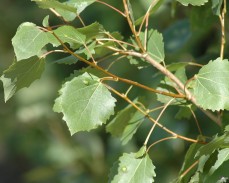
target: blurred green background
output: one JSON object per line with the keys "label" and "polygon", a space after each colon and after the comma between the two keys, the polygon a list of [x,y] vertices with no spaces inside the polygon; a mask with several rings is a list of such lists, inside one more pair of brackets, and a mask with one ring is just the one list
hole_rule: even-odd
{"label": "blurred green background", "polygon": [[[5,104],[4,99],[3,87],[0,87],[0,183],[105,183],[108,179],[109,169],[116,160],[125,152],[136,151],[142,145],[151,126],[149,122],[145,122],[137,133],[134,139],[123,147],[120,141],[106,133],[104,126],[87,133],[81,133],[71,136],[65,123],[61,120],[61,116],[51,110],[62,82],[74,69],[81,68],[83,64],[78,64],[69,66],[52,64],[52,60],[57,57],[48,57],[48,62],[46,70],[41,79],[32,84],[29,88],[23,89]],[[166,64],[181,61],[193,61],[204,65],[210,60],[218,57],[220,46],[220,28],[218,18],[211,13],[211,2],[200,8],[185,7],[168,0],[164,4],[150,20],[150,26],[159,30],[164,36],[166,55]],[[44,17],[51,12],[37,8],[35,3],[25,0],[16,1],[12,0],[1,0],[0,11],[0,74],[12,63],[14,55],[11,40],[20,24],[24,22],[33,22],[40,26]],[[185,151],[190,145],[179,140],[161,143],[150,150],[150,155],[156,167],[157,178],[155,182],[160,183],[168,182],[176,177],[183,160]],[[130,35],[126,21],[115,12],[100,4],[89,6],[83,14],[83,18],[88,24],[96,20],[100,22],[109,31],[119,30],[125,37]],[[193,119],[187,120],[178,120],[173,117],[179,108],[169,108],[162,118],[166,126],[181,134],[196,138],[198,133]],[[113,69],[121,76],[127,76],[132,79],[136,78],[143,83],[152,82],[152,86],[157,85],[156,72],[153,68],[139,70],[127,63],[116,63]],[[196,112],[204,134],[211,136],[220,129],[200,112]],[[132,1],[136,17],[143,15],[151,0]],[[157,128],[150,139],[152,143],[166,135]],[[121,1],[109,0],[105,1],[112,4],[121,9]],[[187,75],[192,76],[198,69],[194,67],[188,67]],[[119,99],[118,108],[123,108],[127,104]],[[161,106],[153,97],[151,106]],[[226,46],[225,55],[228,59],[228,46]],[[55,22],[56,19],[51,17],[51,21]],[[225,31],[228,33],[228,24]],[[226,117],[224,123],[228,123]]]}

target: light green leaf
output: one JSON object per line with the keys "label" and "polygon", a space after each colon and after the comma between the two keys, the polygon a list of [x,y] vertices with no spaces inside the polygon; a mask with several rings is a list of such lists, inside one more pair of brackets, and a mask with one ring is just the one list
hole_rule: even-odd
{"label": "light green leaf", "polygon": [[19,61],[23,59],[26,59],[33,56],[38,55],[41,53],[41,49],[47,44],[49,43],[49,38],[46,33],[39,29],[36,25],[32,23],[27,22],[20,25],[15,35],[12,40],[13,48],[14,46],[14,51],[16,55],[17,61]]}
{"label": "light green leaf", "polygon": [[44,27],[49,27],[49,15],[48,15],[43,19],[42,24]]}
{"label": "light green leaf", "polygon": [[194,6],[199,6],[203,5],[209,1],[207,0],[176,0],[185,6],[189,5],[190,4]]}
{"label": "light green leaf", "polygon": [[[159,62],[163,62],[165,57],[164,51],[164,47],[163,38],[162,34],[160,33],[156,30],[151,29],[147,34],[147,41],[146,48],[149,54],[155,61]],[[142,42],[143,46],[145,43],[144,44],[145,37],[145,33],[141,32],[140,34],[140,38]]]}
{"label": "light green leaf", "polygon": [[65,2],[62,3],[56,0],[31,0],[34,1],[39,5],[39,7],[46,9],[52,8],[56,10],[66,21],[73,21],[76,17],[78,15],[88,6],[96,1],[97,0],[69,0]]}
{"label": "light green leaf", "polygon": [[0,79],[2,80],[4,89],[4,93],[5,101],[9,100],[18,90],[25,87],[29,87],[31,83],[40,78],[42,73],[43,73],[45,65],[45,63],[44,59],[41,59],[36,56],[35,56],[28,59],[22,60],[20,62],[16,62],[16,61],[6,70],[4,72]]}
{"label": "light green leaf", "polygon": [[226,109],[229,110],[229,81],[228,83],[229,77],[229,64],[228,60],[222,60],[219,58],[214,61],[211,61],[206,65],[201,68],[199,72],[195,77],[196,79],[194,85],[194,96],[196,99],[196,103],[201,107],[204,109],[209,109],[213,111],[217,111]]}
{"label": "light green leaf", "polygon": [[111,182],[112,183],[150,183],[154,182],[154,177],[156,176],[155,171],[154,172],[155,167],[152,163],[147,153],[143,158],[135,158],[136,154],[134,153],[127,154],[125,153],[119,160],[120,163],[119,164],[118,173]]}
{"label": "light green leaf", "polygon": [[212,0],[212,10],[214,14],[219,16],[221,12],[221,8],[223,3],[223,0]]}
{"label": "light green leaf", "polygon": [[87,73],[85,73],[77,77],[75,77],[71,80],[66,82],[62,87],[59,98],[56,99],[54,107],[54,112],[63,112],[63,118],[66,122],[72,135],[79,131],[88,131],[95,128],[100,125],[104,124],[114,112],[114,108],[116,100],[112,97],[110,92],[108,90],[103,84],[99,82],[99,78],[96,77]]}

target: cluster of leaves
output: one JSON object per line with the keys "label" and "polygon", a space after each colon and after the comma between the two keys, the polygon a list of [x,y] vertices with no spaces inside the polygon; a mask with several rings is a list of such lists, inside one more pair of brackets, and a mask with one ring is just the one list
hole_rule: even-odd
{"label": "cluster of leaves", "polygon": [[[203,66],[189,83],[185,71],[186,63],[165,66],[165,55],[163,37],[161,33],[153,29],[142,31],[135,35],[135,27],[145,21],[145,15],[136,20],[129,0],[123,1],[127,7],[126,16],[134,35],[126,42],[119,33],[106,31],[103,26],[96,22],[89,25],[85,25],[81,28],[76,28],[68,24],[81,14],[87,6],[93,4],[97,0],[71,0],[64,2],[52,0],[33,0],[42,8],[51,10],[67,24],[59,26],[49,26],[49,16],[44,18],[42,27],[29,22],[21,24],[12,40],[15,53],[15,59],[12,65],[5,71],[1,77],[4,89],[5,101],[9,100],[16,92],[22,88],[30,86],[32,82],[40,78],[45,68],[45,57],[51,53],[60,52],[71,54],[55,63],[74,64],[80,60],[88,64],[88,68],[74,72],[65,82],[59,92],[59,97],[55,100],[54,111],[62,114],[72,135],[80,131],[90,131],[107,122],[113,114],[117,99],[113,97],[111,91],[118,95],[129,103],[127,107],[117,113],[105,129],[113,135],[119,137],[124,144],[128,143],[143,122],[146,117],[163,129],[167,129],[151,116],[144,104],[137,97],[132,102],[127,96],[132,87],[124,94],[117,91],[112,85],[106,84],[107,80],[123,82],[131,86],[139,87],[157,93],[157,100],[164,104],[176,105],[191,109],[190,105],[195,105],[205,110],[217,111],[224,110],[229,110],[229,63],[227,59],[218,58],[210,61],[207,65]],[[213,179],[223,183],[223,176],[227,179],[224,169],[229,158],[229,132],[227,127],[222,136],[216,136],[207,145],[198,144],[199,140],[192,144],[186,155],[179,177],[175,182],[208,182]],[[155,168],[148,154],[147,143],[136,153],[123,154],[114,165],[109,176],[109,182],[115,183],[126,182],[136,183],[141,182],[154,182]],[[117,61],[117,55],[124,55],[129,62],[140,69],[153,65],[165,75],[156,89],[149,88],[139,83],[117,76],[101,66],[97,60],[109,57]],[[197,6],[204,5],[209,0],[176,0],[182,4]],[[219,15],[223,1],[212,1],[212,7],[214,14]],[[173,137],[184,137],[168,130]],[[50,44],[53,49],[48,51],[45,47]],[[150,14],[157,10],[154,6]],[[197,164],[198,168],[189,168]],[[188,116],[193,111],[189,109]],[[157,8],[164,3],[160,2]],[[55,51],[57,47],[61,49]],[[188,83],[187,88],[184,83]]]}

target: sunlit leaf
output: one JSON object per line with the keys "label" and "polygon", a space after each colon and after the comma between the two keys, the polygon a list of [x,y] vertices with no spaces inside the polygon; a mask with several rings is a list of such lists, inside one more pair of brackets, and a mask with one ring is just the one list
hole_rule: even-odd
{"label": "sunlit leaf", "polygon": [[120,163],[119,164],[118,173],[111,182],[112,183],[150,183],[154,182],[154,178],[156,175],[154,171],[155,167],[152,163],[147,153],[143,158],[135,158],[136,154],[134,153],[127,154],[125,153],[119,160]]}
{"label": "sunlit leaf", "polygon": [[177,1],[186,6],[190,4],[194,6],[199,6],[203,5],[209,1],[207,0],[177,0]]}
{"label": "sunlit leaf", "polygon": [[221,12],[221,8],[223,3],[223,0],[212,0],[212,10],[214,14],[219,16]]}
{"label": "sunlit leaf", "polygon": [[225,109],[229,110],[229,81],[228,83],[229,77],[229,64],[228,60],[222,60],[219,58],[214,61],[211,61],[206,65],[201,68],[199,72],[195,77],[194,94],[194,96],[198,105],[205,109],[209,109],[215,111],[223,110]]}
{"label": "sunlit leaf", "polygon": [[6,69],[0,79],[2,80],[4,89],[4,93],[5,101],[9,100],[18,90],[25,87],[29,87],[31,83],[40,78],[42,73],[43,73],[45,65],[45,63],[44,59],[41,59],[36,56],[35,56],[28,59],[22,60],[19,62],[15,61],[7,70]]}
{"label": "sunlit leaf", "polygon": [[104,124],[114,112],[115,100],[111,95],[107,88],[100,82],[98,78],[94,76],[87,73],[85,73],[77,77],[75,77],[71,80],[66,82],[62,87],[59,98],[56,99],[54,107],[54,112],[63,112],[63,118],[66,122],[69,128],[71,135],[79,131],[88,131],[95,128],[100,125]]}
{"label": "sunlit leaf", "polygon": [[56,0],[31,0],[35,2],[39,5],[39,7],[46,9],[52,8],[53,9],[57,12],[67,21],[73,21],[76,17],[78,15],[88,6],[95,2],[97,0],[69,0],[65,2],[60,2]]}
{"label": "sunlit leaf", "polygon": [[36,25],[32,23],[27,22],[20,25],[15,35],[12,40],[13,48],[14,46],[14,51],[16,55],[17,61],[19,61],[23,59],[26,59],[33,56],[38,55],[41,53],[41,49],[47,44],[49,43],[49,38],[46,33],[39,29]]}
{"label": "sunlit leaf", "polygon": [[[159,62],[163,62],[165,57],[164,50],[164,46],[163,37],[161,33],[160,33],[156,30],[151,29],[151,30],[148,31],[147,36],[147,40],[146,48],[149,54],[155,61]],[[140,39],[141,39],[143,46],[145,43],[145,33],[142,32],[140,35]]]}

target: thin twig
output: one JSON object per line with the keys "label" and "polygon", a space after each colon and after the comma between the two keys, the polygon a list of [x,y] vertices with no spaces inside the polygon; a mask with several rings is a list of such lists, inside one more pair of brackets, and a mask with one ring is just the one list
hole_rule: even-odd
{"label": "thin twig", "polygon": [[178,138],[176,137],[173,136],[169,137],[163,138],[155,142],[148,147],[146,151],[148,154],[148,152],[150,149],[150,148],[159,143],[163,141],[174,139]]}
{"label": "thin twig", "polygon": [[223,4],[223,8],[221,14],[219,16],[220,21],[221,25],[221,48],[220,53],[220,57],[222,60],[224,56],[225,42],[226,44],[225,33],[225,22],[226,6],[226,0],[224,0]]}
{"label": "thin twig", "polygon": [[96,2],[103,4],[106,6],[107,6],[117,12],[124,17],[126,17],[126,15],[122,12],[116,8],[107,3],[104,2],[99,0],[96,0]]}
{"label": "thin twig", "polygon": [[202,131],[200,127],[199,123],[196,116],[194,112],[191,108],[190,106],[189,108],[193,116],[197,126],[199,132],[201,136],[203,136]]}
{"label": "thin twig", "polygon": [[199,163],[199,160],[198,160],[196,161],[185,171],[183,172],[185,173],[181,173],[183,174],[179,177],[182,178],[192,169]]}
{"label": "thin twig", "polygon": [[184,140],[187,141],[195,143],[202,143],[197,140],[186,137],[178,134],[170,130],[161,124],[159,123],[150,116],[147,112],[143,110],[139,107],[126,96],[124,95],[126,94],[122,94],[110,86],[106,84],[103,83],[104,85],[105,86],[111,91],[117,95],[122,98],[130,104],[136,109],[140,112],[152,122],[154,123],[165,131],[173,136],[173,138],[179,138]]}
{"label": "thin twig", "polygon": [[[166,109],[171,103],[174,99],[173,97],[164,107],[158,116],[156,120],[158,122],[162,115]],[[154,123],[148,134],[144,143],[145,147],[146,146],[153,131],[156,125],[156,123]]]}

